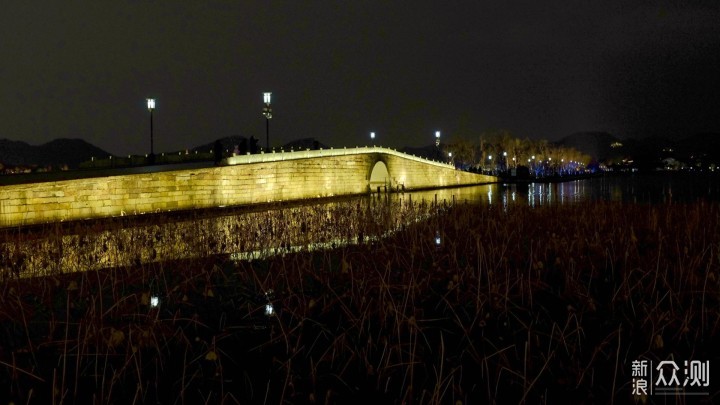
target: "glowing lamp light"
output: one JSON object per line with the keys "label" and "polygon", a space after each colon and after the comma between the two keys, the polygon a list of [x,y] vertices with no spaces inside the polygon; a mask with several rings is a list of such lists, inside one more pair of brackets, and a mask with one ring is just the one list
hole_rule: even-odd
{"label": "glowing lamp light", "polygon": [[147,100],[147,104],[148,110],[153,111],[151,110],[155,109],[155,99],[149,98]]}
{"label": "glowing lamp light", "polygon": [[436,131],[435,134],[435,136],[438,140],[440,137],[440,131]]}
{"label": "glowing lamp light", "polygon": [[530,157],[534,160],[535,159],[535,155],[533,155]]}
{"label": "glowing lamp light", "polygon": [[488,160],[492,160],[492,155],[489,155],[488,158]]}
{"label": "glowing lamp light", "polygon": [[370,135],[371,139],[375,139],[375,132],[371,132]]}
{"label": "glowing lamp light", "polygon": [[435,235],[435,242],[436,246],[440,246],[441,244],[441,237],[438,230]]}
{"label": "glowing lamp light", "polygon": [[153,308],[155,308],[159,306],[160,305],[160,301],[158,296],[152,296],[150,299],[150,306]]}
{"label": "glowing lamp light", "polygon": [[503,152],[503,156],[506,157],[507,156],[507,152]]}
{"label": "glowing lamp light", "polygon": [[265,305],[265,315],[269,317],[274,315],[275,311],[271,301],[274,297],[274,293],[272,289],[269,290],[265,292],[265,297],[267,301]]}
{"label": "glowing lamp light", "polygon": [[263,99],[265,104],[270,104],[271,102],[271,92],[264,92],[263,95]]}

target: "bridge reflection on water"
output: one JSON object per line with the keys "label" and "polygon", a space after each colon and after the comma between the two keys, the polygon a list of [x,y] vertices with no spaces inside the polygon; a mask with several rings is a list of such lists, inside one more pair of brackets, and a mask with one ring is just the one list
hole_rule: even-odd
{"label": "bridge reflection on water", "polygon": [[110,268],[143,266],[153,263],[161,265],[169,261],[205,258],[220,255],[228,255],[237,259],[250,259],[299,250],[326,248],[374,240],[384,237],[405,225],[428,219],[457,200],[462,193],[448,189],[435,191],[430,200],[430,194],[386,194],[337,199],[332,201],[296,203],[279,206],[251,207],[193,212],[183,214],[157,214],[134,219],[116,218],[66,224],[59,223],[33,227],[29,229],[7,228],[0,233],[0,280],[7,277],[31,277]]}
{"label": "bridge reflection on water", "polygon": [[129,266],[143,266],[153,263],[161,265],[169,261],[224,255],[240,260],[254,259],[287,252],[330,248],[382,238],[409,224],[431,218],[441,209],[460,203],[501,206],[506,209],[512,205],[528,205],[534,207],[546,205],[572,203],[597,199],[618,200],[637,199],[632,188],[601,180],[578,180],[569,182],[549,184],[500,184],[354,197],[320,202],[307,202],[287,205],[205,211],[200,215],[190,213],[181,216],[160,214],[132,220],[118,218],[68,224],[46,225],[34,230],[4,229],[0,231],[0,279],[15,276],[25,277]]}

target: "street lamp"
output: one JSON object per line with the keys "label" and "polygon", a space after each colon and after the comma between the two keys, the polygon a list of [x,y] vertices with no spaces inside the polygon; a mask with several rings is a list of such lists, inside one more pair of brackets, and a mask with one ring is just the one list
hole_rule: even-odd
{"label": "street lamp", "polygon": [[374,146],[375,135],[375,132],[371,132],[370,135],[371,140],[373,143]]}
{"label": "street lamp", "polygon": [[435,145],[437,149],[436,151],[437,157],[437,158],[440,162],[442,159],[442,155],[440,149],[440,131],[436,131],[435,134]]}
{"label": "street lamp", "polygon": [[266,119],[266,148],[269,152],[269,121],[272,117],[271,98],[271,92],[263,92],[263,98],[265,105],[263,109],[263,115]]}
{"label": "street lamp", "polygon": [[155,99],[151,98],[147,98],[147,106],[150,113],[150,160],[150,164],[155,164],[154,145],[153,122],[153,111],[155,108]]}

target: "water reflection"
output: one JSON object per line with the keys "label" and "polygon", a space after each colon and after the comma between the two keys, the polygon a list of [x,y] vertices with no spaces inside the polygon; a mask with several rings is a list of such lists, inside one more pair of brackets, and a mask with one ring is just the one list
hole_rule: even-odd
{"label": "water reflection", "polygon": [[114,219],[83,224],[70,228],[59,225],[47,225],[47,229],[15,235],[10,229],[0,235],[0,279],[16,276],[29,277],[116,267],[143,266],[149,263],[167,262],[172,260],[201,258],[219,255],[230,255],[237,259],[252,259],[302,250],[326,249],[351,244],[370,242],[387,236],[412,223],[426,220],[451,205],[458,197],[451,192],[445,191],[431,195],[425,194],[400,194],[355,198],[317,204],[308,203],[262,210],[237,212],[179,219],[161,215],[143,219],[141,224],[126,223],[122,225]]}
{"label": "water reflection", "polygon": [[[50,225],[40,232],[24,233],[6,229],[0,233],[0,280],[7,277],[44,275],[125,266],[137,266],[179,259],[201,258],[216,255],[230,255],[237,259],[251,259],[301,250],[327,249],[349,244],[364,243],[383,238],[409,224],[427,219],[453,204],[464,203],[493,206],[499,204],[505,211],[516,205],[535,207],[558,204],[571,204],[597,200],[620,201],[627,203],[674,203],[702,198],[717,201],[720,196],[720,183],[714,178],[655,176],[605,177],[556,183],[499,184],[355,197],[331,202],[298,204],[277,208],[229,213],[224,211],[202,217],[171,218],[160,215],[141,223],[123,222],[121,226],[113,219],[70,228]],[[438,233],[435,242],[442,241]]]}
{"label": "water reflection", "polygon": [[458,201],[492,205],[500,202],[505,209],[511,204],[526,204],[531,207],[540,207],[546,205],[575,203],[602,200],[629,203],[661,203],[688,202],[700,199],[714,201],[720,200],[720,182],[717,176],[698,176],[675,174],[660,173],[656,174],[598,177],[594,178],[554,183],[536,183],[498,184],[434,191],[434,193],[443,193],[440,198],[448,199],[447,194],[455,194]]}

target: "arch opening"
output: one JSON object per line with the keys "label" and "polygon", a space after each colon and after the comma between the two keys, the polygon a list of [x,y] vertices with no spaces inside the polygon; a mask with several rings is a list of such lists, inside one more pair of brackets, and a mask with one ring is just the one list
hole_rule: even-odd
{"label": "arch opening", "polygon": [[385,191],[390,184],[390,179],[386,164],[381,161],[377,161],[374,165],[371,171],[369,182],[370,191],[372,192]]}

